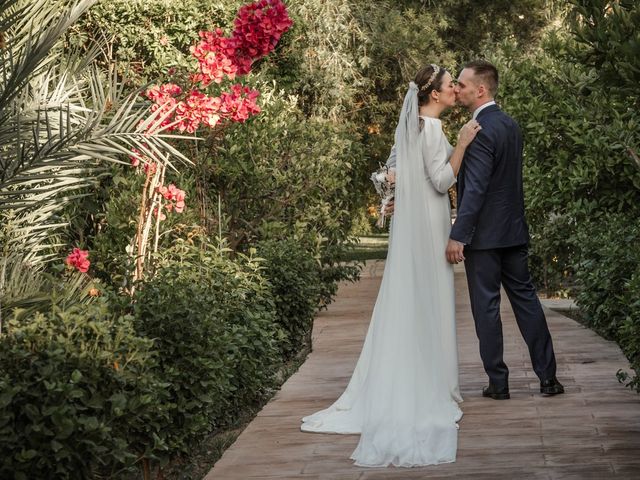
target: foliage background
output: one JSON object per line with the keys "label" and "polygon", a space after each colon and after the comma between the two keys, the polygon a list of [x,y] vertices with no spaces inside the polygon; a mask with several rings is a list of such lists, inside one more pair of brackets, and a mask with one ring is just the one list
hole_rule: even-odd
{"label": "foliage background", "polygon": [[[637,2],[522,0],[515,1],[427,0],[304,0],[288,2],[294,25],[271,55],[259,61],[245,83],[260,89],[263,113],[247,122],[200,133],[201,142],[174,141],[188,160],[168,177],[188,193],[185,214],[168,216],[151,278],[138,291],[135,303],[120,295],[131,274],[127,247],[135,231],[141,179],[121,156],[122,165],[90,164],[91,182],[56,206],[55,222],[60,225],[46,248],[53,261],[33,267],[7,256],[7,238],[13,238],[10,221],[0,225],[3,259],[0,314],[11,319],[0,340],[0,362],[11,367],[0,374],[0,445],[4,453],[0,473],[17,472],[14,478],[47,478],[56,468],[61,476],[135,476],[141,467],[164,471],[207,436],[222,430],[273,393],[281,367],[308,350],[312,316],[335,295],[338,281],[357,278],[357,268],[341,261],[358,234],[370,232],[367,209],[375,201],[368,174],[386,160],[406,84],[423,64],[437,62],[457,73],[462,62],[480,56],[494,61],[501,72],[500,105],[521,124],[525,137],[526,208],[532,235],[530,260],[536,283],[548,295],[576,296],[587,324],[620,344],[636,371],[640,366],[640,233],[639,92],[636,59],[640,57],[640,13]],[[88,52],[99,41],[106,55],[97,58],[92,78],[106,81],[108,72],[119,71],[124,81],[116,86],[126,92],[182,74],[192,66],[189,51],[201,29],[230,28],[241,0],[115,0],[95,4],[65,35],[58,52]],[[87,247],[91,253],[91,279],[65,274],[60,260],[72,246]],[[467,114],[453,109],[444,120],[451,141]],[[639,377],[632,371],[618,373],[623,383],[640,390]],[[99,290],[99,298],[87,296],[90,287]],[[202,382],[193,382],[189,374],[195,370]],[[3,156],[14,146],[2,143]],[[16,213],[5,208],[3,221]]]}

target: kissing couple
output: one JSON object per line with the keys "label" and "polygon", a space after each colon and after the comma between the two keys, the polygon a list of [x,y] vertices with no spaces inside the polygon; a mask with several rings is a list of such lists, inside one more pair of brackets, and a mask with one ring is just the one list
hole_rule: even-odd
{"label": "kissing couple", "polygon": [[[502,111],[494,100],[498,87],[498,71],[490,62],[479,60],[466,64],[455,83],[449,71],[432,63],[419,71],[406,93],[387,166],[395,169],[395,194],[386,265],[365,341],[358,361],[346,390],[330,407],[302,419],[302,431],[361,435],[358,445],[351,457],[358,466],[381,467],[391,465],[409,467],[454,462],[456,458],[458,422],[461,418],[455,315],[454,263],[464,262],[472,311],[483,365],[489,379],[481,395],[496,400],[509,400],[508,368],[503,359],[503,340],[500,313],[500,288],[504,288],[529,351],[532,365],[540,381],[540,392],[548,396],[565,392],[556,378],[556,362],[550,333],[528,269],[528,227],[525,220],[522,173],[523,136],[517,122]],[[455,148],[450,145],[443,132],[440,115],[457,103],[468,109],[473,118],[461,128]],[[457,183],[457,218],[451,226],[448,189]]]}

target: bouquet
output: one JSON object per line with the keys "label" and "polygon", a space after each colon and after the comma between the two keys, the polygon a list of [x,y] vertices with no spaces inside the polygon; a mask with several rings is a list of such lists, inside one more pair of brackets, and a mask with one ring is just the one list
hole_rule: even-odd
{"label": "bouquet", "polygon": [[385,223],[385,219],[387,215],[387,207],[390,202],[393,201],[395,194],[395,168],[384,166],[371,174],[371,179],[377,192],[381,198],[380,216],[376,223],[376,227],[383,228]]}

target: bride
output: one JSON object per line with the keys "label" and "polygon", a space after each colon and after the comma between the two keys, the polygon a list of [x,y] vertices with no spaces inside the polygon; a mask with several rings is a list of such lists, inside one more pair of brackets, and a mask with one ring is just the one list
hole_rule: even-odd
{"label": "bride", "polygon": [[443,133],[439,115],[455,104],[454,82],[449,72],[432,63],[419,71],[406,94],[395,135],[395,144],[387,164],[396,168],[395,212],[390,231],[389,249],[382,281],[362,351],[348,386],[338,400],[328,408],[302,419],[301,431],[348,434],[361,433],[360,442],[351,456],[357,466],[381,467],[390,465],[408,467],[454,462],[456,457],[458,422],[463,415],[457,404],[462,401],[458,385],[458,377],[453,266],[444,257],[451,224],[448,190],[454,183],[466,148],[474,138],[480,126],[472,119],[459,132],[457,147],[453,150]]}

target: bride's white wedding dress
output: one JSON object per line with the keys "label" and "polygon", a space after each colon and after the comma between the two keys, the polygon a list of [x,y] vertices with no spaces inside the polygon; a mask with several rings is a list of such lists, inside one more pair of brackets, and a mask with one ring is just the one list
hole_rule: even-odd
{"label": "bride's white wedding dress", "polygon": [[417,102],[407,94],[396,136],[397,155],[395,213],[391,224],[388,256],[380,288],[362,351],[348,386],[339,399],[326,409],[304,418],[301,429],[306,432],[361,434],[359,443],[351,457],[358,466],[382,467],[390,465],[409,467],[452,462],[456,459],[457,441],[457,423],[463,415],[457,404],[462,401],[459,391],[455,317],[454,278],[452,266],[446,262],[445,253],[450,227],[450,209],[447,189],[456,181],[448,159],[453,149],[443,134],[440,120],[422,116],[423,129],[418,128]]}

